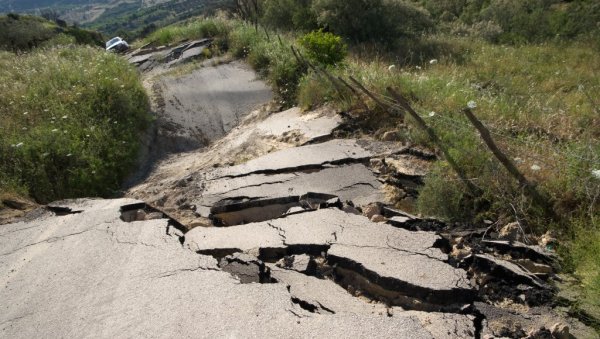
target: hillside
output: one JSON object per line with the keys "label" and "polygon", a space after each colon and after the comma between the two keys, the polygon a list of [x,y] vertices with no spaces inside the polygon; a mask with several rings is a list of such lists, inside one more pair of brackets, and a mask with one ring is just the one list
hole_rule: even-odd
{"label": "hillside", "polygon": [[101,34],[97,32],[83,29],[74,26],[70,26],[63,22],[58,21],[56,22],[47,20],[43,18],[29,15],[14,14],[0,15],[0,29],[3,33],[0,36],[0,50],[18,51],[23,52],[39,47],[50,47],[57,44],[66,44],[70,43],[103,46],[104,40]]}

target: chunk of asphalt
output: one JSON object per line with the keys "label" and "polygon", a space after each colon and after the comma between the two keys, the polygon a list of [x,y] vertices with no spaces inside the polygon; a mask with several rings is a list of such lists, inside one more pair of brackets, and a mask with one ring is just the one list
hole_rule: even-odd
{"label": "chunk of asphalt", "polygon": [[186,234],[185,246],[200,253],[216,253],[234,249],[243,252],[272,252],[277,249],[279,254],[317,253],[325,251],[330,265],[335,266],[337,274],[355,282],[375,295],[381,295],[387,299],[396,300],[395,304],[417,309],[432,310],[456,309],[473,300],[476,294],[469,284],[464,270],[455,268],[446,263],[447,257],[440,249],[434,247],[440,237],[431,232],[412,232],[382,224],[373,223],[365,217],[346,213],[337,209],[324,209],[293,215],[270,221],[224,228],[194,229]]}
{"label": "chunk of asphalt", "polygon": [[507,253],[513,255],[518,259],[521,258],[525,258],[541,262],[548,264],[552,264],[556,262],[556,254],[545,250],[539,246],[533,246],[524,244],[516,241],[492,240],[483,240],[482,243],[488,246],[496,249],[502,253]]}
{"label": "chunk of asphalt", "polygon": [[505,260],[493,256],[488,254],[474,254],[472,260],[473,260],[472,265],[478,270],[487,272],[500,279],[513,281],[517,283],[522,283],[540,288],[548,288],[539,278],[523,269],[517,265]]}
{"label": "chunk of asphalt", "polygon": [[314,260],[312,260],[310,256],[305,254],[301,254],[299,255],[294,255],[286,256],[277,262],[275,266],[288,270],[292,270],[297,272],[311,275],[316,272],[316,264]]}
{"label": "chunk of asphalt", "polygon": [[[275,199],[290,199],[303,196],[311,192],[315,192],[338,197],[342,201],[352,201],[358,206],[366,205],[378,201],[386,201],[384,193],[380,190],[381,184],[373,173],[365,166],[361,164],[351,164],[311,171],[301,171],[290,173],[269,175],[263,174],[254,174],[247,176],[232,178],[223,178],[211,181],[205,182],[203,189],[196,194],[192,202],[195,206],[200,206],[197,211],[201,215],[207,217],[211,213],[215,213],[211,209],[229,204],[236,204],[236,199],[243,196],[250,204],[258,204],[252,201]],[[332,201],[333,206],[337,203]]]}
{"label": "chunk of asphalt", "polygon": [[278,268],[272,267],[272,275],[278,282],[287,286],[291,297],[299,303],[303,304],[313,312],[332,317],[343,314],[371,314],[386,318],[396,319],[411,318],[417,320],[435,339],[473,338],[475,334],[474,320],[473,316],[460,314],[430,312],[406,311],[396,307],[392,309],[383,303],[371,302],[363,298],[353,296],[344,289],[329,279],[320,279],[295,272]]}
{"label": "chunk of asphalt", "polygon": [[236,166],[214,170],[206,175],[206,180],[214,180],[220,178],[228,178],[239,177],[254,174],[269,174],[322,168],[326,165],[331,164],[354,163],[364,161],[379,154],[373,145],[369,145],[368,150],[365,144],[356,140],[348,139],[336,139],[322,143],[286,149],[268,154],[261,157]]}
{"label": "chunk of asphalt", "polygon": [[224,271],[230,273],[237,278],[244,284],[251,283],[270,283],[274,281],[271,278],[270,269],[265,264],[265,263],[255,257],[241,253],[235,253],[235,254],[227,256],[221,259],[218,266]]}

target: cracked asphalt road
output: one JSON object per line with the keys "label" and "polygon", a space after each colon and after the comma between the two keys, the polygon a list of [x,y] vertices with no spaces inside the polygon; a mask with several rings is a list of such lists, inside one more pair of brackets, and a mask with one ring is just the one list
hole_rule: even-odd
{"label": "cracked asphalt road", "polygon": [[[229,273],[221,271],[213,257],[199,254],[182,247],[177,235],[167,235],[168,219],[127,222],[121,220],[120,207],[137,202],[129,199],[80,201],[85,207],[81,213],[60,216],[48,215],[36,221],[37,228],[25,222],[6,225],[0,229],[0,247],[4,250],[0,260],[0,270],[3,278],[0,298],[3,302],[0,314],[0,336],[8,338],[42,337],[88,337],[99,338],[150,337],[258,337],[312,337],[323,334],[339,337],[433,338],[435,332],[430,329],[438,323],[444,327],[443,316],[431,313],[433,320],[425,327],[416,315],[405,316],[397,311],[392,318],[372,305],[356,299],[335,283],[323,282],[332,293],[325,299],[301,295],[296,286],[289,292],[287,286],[310,280],[310,284],[322,284],[318,279],[305,276],[287,278],[285,283],[263,284],[242,284]],[[332,309],[336,312],[323,314],[307,311],[291,299],[315,299],[322,309]],[[462,325],[452,333],[473,334],[472,323],[467,316],[453,315]],[[336,295],[344,296],[332,305],[331,300]]]}

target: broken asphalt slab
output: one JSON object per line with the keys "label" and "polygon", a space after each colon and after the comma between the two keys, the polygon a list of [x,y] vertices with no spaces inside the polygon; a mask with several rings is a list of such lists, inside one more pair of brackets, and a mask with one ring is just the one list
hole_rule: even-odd
{"label": "broken asphalt slab", "polygon": [[456,309],[473,300],[476,294],[469,282],[465,270],[453,268],[445,262],[448,256],[435,246],[440,237],[431,232],[412,232],[387,225],[370,222],[367,218],[351,214],[335,209],[323,209],[316,211],[296,214],[268,221],[223,228],[195,228],[186,234],[184,246],[196,252],[218,256],[235,252],[253,253],[266,259],[274,259],[299,252],[315,254],[324,253],[330,265],[335,266],[337,275],[345,276],[348,283],[359,284],[365,289],[376,295],[382,295],[394,304],[423,310],[442,309]]}
{"label": "broken asphalt slab", "polygon": [[2,311],[0,315],[0,336],[14,338],[43,337],[196,337],[314,337],[317,332],[341,338],[360,337],[387,338],[433,338],[432,331],[416,317],[402,315],[399,311],[392,316],[368,313],[341,312],[334,314],[315,314],[295,303],[285,284],[244,284],[227,272],[222,271],[214,258],[197,254],[182,248],[177,239],[167,235],[168,219],[127,222],[120,220],[121,207],[137,201],[119,200],[81,202],[87,205],[81,208],[77,202],[68,206],[83,212],[59,216],[46,215],[35,221],[2,226],[0,263]]}
{"label": "broken asphalt slab", "polygon": [[[310,192],[325,194],[339,197],[343,201],[352,201],[357,207],[376,202],[387,201],[384,192],[380,189],[382,184],[371,170],[363,162],[382,153],[403,152],[404,148],[395,143],[363,142],[352,140],[335,139],[324,143],[291,148],[268,154],[239,165],[224,168],[220,168],[189,176],[191,183],[186,183],[192,196],[188,203],[194,206],[199,216],[208,217],[214,212],[213,207],[264,199],[270,199],[302,196]],[[252,217],[251,213],[246,213],[245,217],[231,218],[229,225],[270,219],[278,215],[258,219]],[[291,206],[285,204],[279,207],[279,216]],[[255,215],[261,211],[257,210]]]}
{"label": "broken asphalt slab", "polygon": [[373,142],[349,139],[336,139],[327,142],[299,147],[291,148],[268,154],[239,165],[216,170],[206,175],[205,180],[213,180],[221,178],[232,178],[246,176],[252,174],[272,174],[290,171],[298,171],[323,168],[329,166],[346,163],[355,163],[364,161],[381,154],[401,152],[406,149],[397,143],[383,142]]}

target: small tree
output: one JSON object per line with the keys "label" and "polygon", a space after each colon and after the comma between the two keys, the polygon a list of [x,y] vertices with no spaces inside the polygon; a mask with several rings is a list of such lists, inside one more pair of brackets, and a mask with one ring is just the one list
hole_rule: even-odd
{"label": "small tree", "polygon": [[324,32],[320,30],[308,33],[299,39],[299,43],[304,47],[309,58],[321,64],[328,65],[333,65],[343,61],[347,54],[347,45],[343,42],[341,37],[328,32]]}

